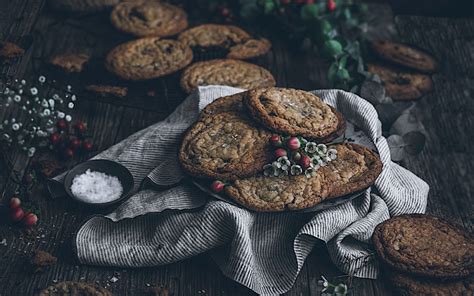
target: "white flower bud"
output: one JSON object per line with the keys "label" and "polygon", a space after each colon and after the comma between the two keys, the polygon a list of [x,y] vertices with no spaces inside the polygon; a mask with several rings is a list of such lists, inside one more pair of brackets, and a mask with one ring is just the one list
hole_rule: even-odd
{"label": "white flower bud", "polygon": [[66,121],[70,122],[72,119],[73,118],[69,115],[66,115],[65,118]]}

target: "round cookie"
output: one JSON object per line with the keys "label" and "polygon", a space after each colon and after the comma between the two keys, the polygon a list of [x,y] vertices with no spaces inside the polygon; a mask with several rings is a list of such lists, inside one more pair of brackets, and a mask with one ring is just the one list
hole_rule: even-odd
{"label": "round cookie", "polygon": [[248,89],[260,87],[265,87],[274,86],[276,82],[271,73],[267,70],[259,66],[238,60],[224,59],[216,59],[218,60],[213,60],[194,63],[183,72],[180,83],[184,91],[189,93],[199,86],[210,85],[224,85]]}
{"label": "round cookie", "polygon": [[106,66],[108,70],[125,80],[144,80],[156,78],[173,73],[187,66],[192,60],[192,50],[187,46],[179,42],[172,40],[161,40],[157,37],[149,37],[128,42],[120,45],[113,49],[106,57]]}
{"label": "round cookie", "polygon": [[250,39],[241,44],[237,44],[229,48],[229,52],[226,58],[235,59],[248,59],[256,57],[262,55],[266,53],[270,50],[271,46],[271,42],[264,38],[259,39]]}
{"label": "round cookie", "polygon": [[437,68],[437,64],[433,57],[426,53],[422,51],[408,46],[404,44],[394,42],[384,41],[374,41],[370,44],[374,53],[384,60],[416,70],[427,73],[435,72]]}
{"label": "round cookie", "polygon": [[60,282],[56,284],[50,286],[40,292],[38,296],[67,296],[72,295],[95,296],[112,296],[111,292],[101,287],[82,282],[64,281],[66,282]]}
{"label": "round cookie", "polygon": [[51,7],[55,9],[60,10],[74,12],[89,12],[103,10],[112,7],[117,4],[121,2],[121,0],[49,0],[48,2]]}
{"label": "round cookie", "polygon": [[259,211],[268,211],[273,212],[278,211],[303,209],[314,206],[329,198],[334,198],[366,189],[373,184],[383,168],[381,162],[377,155],[367,148],[356,144],[340,144],[331,146],[338,151],[338,158],[319,169],[316,175],[309,178],[303,175],[291,176],[265,176],[261,174],[249,178],[237,180],[225,188],[225,193],[231,198],[247,208]]}
{"label": "round cookie", "polygon": [[373,64],[368,64],[368,72],[375,74],[379,76],[386,90],[388,96],[395,100],[411,100],[419,98],[428,93],[433,89],[433,84],[430,76],[423,74],[409,72],[393,67],[384,66]]}
{"label": "round cookie", "polygon": [[474,241],[473,237],[461,229],[446,221],[436,217],[420,214],[413,214],[394,217],[378,225],[375,230],[372,238],[379,258],[388,266],[399,271],[421,276],[432,277],[443,279],[453,279],[467,276],[472,273],[474,265]]}
{"label": "round cookie", "polygon": [[187,15],[184,10],[176,6],[164,2],[140,0],[138,1],[131,1],[123,2],[115,6],[111,14],[111,22],[120,31],[138,36],[160,36],[162,37],[175,35],[183,30],[188,26]]}
{"label": "round cookie", "polygon": [[211,103],[206,106],[201,112],[201,117],[206,116],[210,116],[221,113],[231,111],[239,113],[241,112],[245,112],[246,110],[243,105],[243,98],[247,92],[242,92],[237,94],[221,97],[215,100]]}
{"label": "round cookie", "polygon": [[262,170],[263,166],[270,160],[271,156],[269,140],[272,134],[268,131],[255,126],[255,124],[243,115],[236,112],[223,112],[210,116],[204,116],[187,131],[184,137],[180,148],[179,155],[180,162],[184,170],[194,177],[227,180],[232,180],[253,175]]}
{"label": "round cookie", "polygon": [[389,279],[391,283],[398,291],[400,295],[427,296],[472,296],[474,293],[474,278],[468,278],[460,280],[450,281],[440,281],[436,279],[418,278],[411,277],[400,273],[390,272]]}
{"label": "round cookie", "polygon": [[253,118],[268,128],[278,133],[295,136],[301,136],[317,140],[321,142],[327,142],[328,138],[333,139],[335,133],[338,135],[343,133],[345,129],[345,124],[342,115],[333,108],[323,102],[320,98],[313,94],[302,90],[279,88],[263,88],[251,90],[244,100],[244,103],[248,108],[251,113]]}

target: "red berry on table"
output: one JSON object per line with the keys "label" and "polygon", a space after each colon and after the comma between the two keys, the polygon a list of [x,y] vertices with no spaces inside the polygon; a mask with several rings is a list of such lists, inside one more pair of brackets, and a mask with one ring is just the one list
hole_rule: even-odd
{"label": "red berry on table", "polygon": [[282,145],[282,140],[280,136],[278,135],[273,135],[270,139],[270,143],[275,147],[281,147]]}
{"label": "red berry on table", "polygon": [[60,119],[57,123],[57,125],[58,129],[62,130],[66,130],[67,128],[67,123],[64,119]]}
{"label": "red berry on table", "polygon": [[37,223],[38,219],[37,215],[33,213],[27,213],[24,217],[22,221],[24,225],[29,227],[33,226]]}
{"label": "red berry on table", "polygon": [[222,181],[216,180],[212,182],[211,187],[212,191],[216,193],[221,192],[224,188],[225,185]]}
{"label": "red berry on table", "polygon": [[315,2],[315,0],[306,0],[306,4],[314,4]]}
{"label": "red berry on table", "polygon": [[300,142],[298,138],[294,137],[291,137],[287,140],[286,145],[290,150],[296,150],[300,148]]}
{"label": "red berry on table", "polygon": [[21,203],[21,201],[18,197],[14,197],[10,199],[9,205],[11,209],[15,209],[20,207]]}
{"label": "red berry on table", "polygon": [[59,143],[60,139],[60,135],[56,133],[53,133],[52,135],[51,133],[50,140],[53,145],[57,145],[55,144]]}
{"label": "red berry on table", "polygon": [[311,164],[311,160],[308,156],[304,155],[303,155],[300,160],[300,164],[303,169],[307,169]]}
{"label": "red berry on table", "polygon": [[22,208],[18,207],[19,208],[13,208],[10,213],[10,219],[13,221],[17,222],[22,220],[25,214]]}
{"label": "red berry on table", "polygon": [[327,7],[329,11],[334,11],[336,8],[336,4],[334,0],[328,0]]}
{"label": "red berry on table", "polygon": [[223,16],[226,17],[230,15],[230,10],[228,8],[224,7],[220,9],[220,13],[222,17]]}
{"label": "red berry on table", "polygon": [[68,149],[65,149],[63,153],[66,158],[73,158],[74,156],[74,150],[70,148],[66,148]]}
{"label": "red berry on table", "polygon": [[279,158],[280,157],[287,156],[287,152],[286,150],[282,148],[279,148],[275,150],[274,153],[275,157]]}
{"label": "red berry on table", "polygon": [[77,123],[74,126],[74,130],[79,134],[83,134],[86,130],[86,124],[85,126],[84,122],[81,121]]}
{"label": "red berry on table", "polygon": [[82,144],[82,143],[79,139],[75,138],[74,137],[71,141],[70,139],[70,144],[71,148],[76,149],[80,148]]}
{"label": "red berry on table", "polygon": [[91,141],[87,140],[85,140],[82,145],[83,149],[87,151],[91,151],[93,147],[93,145]]}

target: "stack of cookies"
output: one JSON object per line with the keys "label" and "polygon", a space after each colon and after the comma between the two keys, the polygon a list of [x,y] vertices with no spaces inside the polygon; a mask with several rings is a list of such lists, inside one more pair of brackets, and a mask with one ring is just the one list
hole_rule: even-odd
{"label": "stack of cookies", "polygon": [[403,295],[414,295],[418,296],[427,295],[463,295],[467,296],[474,295],[474,240],[473,236],[454,225],[442,219],[427,215],[414,214],[394,217],[378,225],[374,231],[373,240],[377,254],[384,266],[386,276],[397,290]]}
{"label": "stack of cookies", "polygon": [[[181,85],[184,91],[188,93],[194,90],[197,86],[214,84],[225,85],[243,88],[266,87],[275,86],[275,81],[270,72],[256,65],[241,61],[243,59],[253,58],[265,54],[270,50],[271,44],[268,40],[252,38],[247,32],[235,26],[227,25],[207,24],[201,25],[185,30],[188,25],[186,12],[180,8],[163,2],[152,0],[125,1],[115,6],[111,14],[111,22],[119,31],[137,36],[142,38],[122,44],[115,48],[106,57],[106,68],[112,73],[123,79],[132,81],[153,79],[176,72],[188,66],[193,60],[193,50],[212,50],[219,48],[227,51],[226,59],[221,59],[195,63],[184,72],[181,78]],[[161,39],[178,34],[177,39]]]}
{"label": "stack of cookies", "polygon": [[198,121],[185,133],[179,152],[180,163],[185,171],[193,177],[208,182],[211,189],[222,194],[247,208],[258,211],[279,211],[303,209],[314,206],[328,199],[342,196],[361,191],[372,185],[380,173],[382,165],[378,155],[369,149],[360,145],[347,143],[327,144],[344,133],[346,124],[342,114],[313,94],[302,90],[270,87],[272,88],[260,88],[217,99],[203,110]]}

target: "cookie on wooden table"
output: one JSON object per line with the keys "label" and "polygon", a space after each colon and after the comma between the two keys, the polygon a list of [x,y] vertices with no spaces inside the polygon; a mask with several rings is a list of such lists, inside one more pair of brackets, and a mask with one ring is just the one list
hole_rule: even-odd
{"label": "cookie on wooden table", "polygon": [[123,2],[115,6],[111,14],[111,22],[120,31],[138,36],[172,36],[182,31],[188,26],[187,15],[184,10],[176,6],[167,3],[154,0],[149,1],[145,0],[140,0],[136,1],[131,1]]}
{"label": "cookie on wooden table", "polygon": [[275,86],[275,80],[269,71],[259,66],[238,60],[224,59],[216,59],[218,60],[213,60],[194,63],[183,72],[180,83],[184,91],[189,93],[199,86],[212,85],[224,85],[247,89],[262,87]]}
{"label": "cookie on wooden table", "polygon": [[398,294],[406,296],[470,296],[474,295],[474,281],[473,277],[464,279],[451,281],[442,281],[435,279],[412,277],[401,273],[391,272],[389,275],[389,279],[391,283],[397,290]]}
{"label": "cookie on wooden table", "polygon": [[121,0],[49,0],[49,5],[54,9],[72,12],[89,12],[102,10],[110,8],[117,4],[121,2]]}
{"label": "cookie on wooden table", "polygon": [[256,126],[251,120],[240,113],[234,112],[223,112],[212,116],[205,116],[191,127],[186,133],[180,148],[179,155],[180,162],[185,171],[191,175],[198,178],[205,178],[225,180],[232,180],[253,175],[262,170],[263,166],[271,159],[271,154],[269,144],[270,132],[262,128]]}
{"label": "cookie on wooden table", "polygon": [[60,282],[56,284],[50,286],[40,292],[38,296],[71,296],[75,295],[90,296],[112,296],[113,294],[109,291],[101,287],[83,282],[78,282],[66,281],[64,282]]}
{"label": "cookie on wooden table", "polygon": [[379,76],[386,90],[388,96],[395,100],[411,100],[419,98],[428,93],[433,89],[433,84],[429,75],[410,72],[408,72],[398,68],[373,64],[368,64],[368,71]]}
{"label": "cookie on wooden table", "polygon": [[221,97],[215,100],[211,103],[206,106],[201,112],[201,117],[206,116],[210,116],[221,113],[230,111],[237,112],[247,112],[243,105],[243,99],[247,92],[242,92],[237,94]]}
{"label": "cookie on wooden table", "polygon": [[404,44],[394,42],[386,41],[373,41],[370,45],[375,54],[381,58],[387,61],[410,68],[416,70],[427,73],[431,73],[436,71],[437,64],[434,58],[428,54],[420,50],[411,47]]}
{"label": "cookie on wooden table", "polygon": [[258,211],[278,211],[303,209],[314,206],[329,198],[333,198],[360,191],[373,185],[382,169],[382,164],[378,156],[368,148],[355,144],[338,144],[329,147],[337,150],[337,159],[330,162],[325,166],[320,167],[314,176],[308,177],[304,175],[290,176],[266,176],[262,174],[244,179],[238,179],[230,185],[225,187],[225,192],[229,197],[248,208]]}
{"label": "cookie on wooden table", "polygon": [[156,78],[173,73],[187,66],[192,60],[192,50],[187,46],[179,42],[172,40],[161,40],[157,37],[149,37],[128,42],[120,45],[113,49],[106,57],[106,66],[108,70],[125,80],[144,80]]}
{"label": "cookie on wooden table", "polygon": [[64,71],[72,73],[78,73],[83,71],[84,65],[90,60],[90,55],[83,53],[79,53],[77,54],[62,54],[56,55],[51,58],[50,63],[55,66],[62,68]]}
{"label": "cookie on wooden table", "polygon": [[242,59],[251,58],[262,55],[268,52],[272,44],[267,39],[252,39],[250,35],[245,31],[238,27],[230,25],[205,24],[191,28],[181,33],[178,38],[182,42],[189,45],[190,47],[209,48],[219,47],[230,50],[227,58]]}
{"label": "cookie on wooden table", "polygon": [[248,95],[244,98],[244,103],[248,108],[254,119],[266,127],[278,133],[287,135],[308,137],[306,138],[316,139],[321,142],[327,142],[344,133],[345,129],[345,123],[342,114],[322,101],[319,97],[311,93],[301,90],[281,88],[262,88],[250,90]]}
{"label": "cookie on wooden table", "polygon": [[415,275],[443,279],[454,279],[468,276],[473,273],[474,263],[474,240],[472,236],[458,227],[444,220],[433,216],[420,214],[412,214],[394,217],[378,225],[373,233],[373,240],[377,254],[381,261],[393,269]]}

